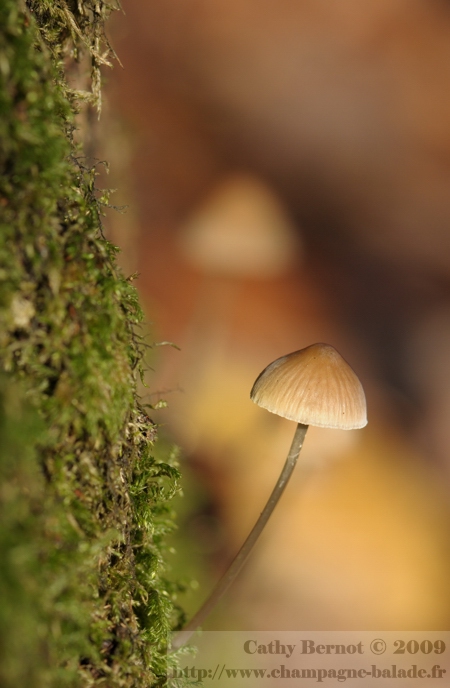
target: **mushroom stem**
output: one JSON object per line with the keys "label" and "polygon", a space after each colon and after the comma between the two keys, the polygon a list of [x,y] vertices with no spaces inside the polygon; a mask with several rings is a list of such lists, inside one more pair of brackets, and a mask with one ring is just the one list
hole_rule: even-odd
{"label": "mushroom stem", "polygon": [[252,530],[227,570],[200,609],[188,623],[174,638],[172,642],[172,649],[177,649],[185,644],[191,636],[207,617],[231,585],[235,579],[248,558],[252,549],[263,530],[278,502],[292,474],[302,447],[308,426],[299,422],[284,466],[276,484],[265,506]]}

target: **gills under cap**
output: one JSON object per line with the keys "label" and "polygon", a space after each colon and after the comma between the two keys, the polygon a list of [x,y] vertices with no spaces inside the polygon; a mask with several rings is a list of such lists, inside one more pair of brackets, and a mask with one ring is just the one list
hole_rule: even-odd
{"label": "gills under cap", "polygon": [[335,349],[328,344],[318,343],[282,357],[269,364],[258,377],[253,386],[250,397],[257,404],[273,413],[306,425],[342,429],[355,429],[364,427],[367,423],[366,399],[361,383],[352,369]]}

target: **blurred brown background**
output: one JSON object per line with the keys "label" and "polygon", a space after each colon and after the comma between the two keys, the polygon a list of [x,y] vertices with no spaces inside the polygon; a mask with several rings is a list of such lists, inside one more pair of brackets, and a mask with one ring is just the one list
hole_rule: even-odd
{"label": "blurred brown background", "polygon": [[123,65],[107,75],[108,108],[104,154],[113,166],[109,185],[120,189],[114,201],[131,206],[125,215],[109,214],[108,236],[123,249],[122,263],[127,273],[140,272],[137,283],[155,339],[173,341],[182,349],[160,348],[148,385],[170,404],[155,416],[167,435],[182,447],[183,465],[190,466],[203,491],[203,506],[195,507],[186,522],[213,579],[219,575],[257,517],[285,458],[295,425],[257,408],[248,399],[256,375],[273,359],[317,341],[332,343],[360,375],[368,397],[369,425],[362,431],[309,430],[300,467],[263,539],[211,628],[300,629],[446,629],[450,619],[449,571],[450,407],[450,3],[443,0],[150,0],[123,0],[124,13],[113,20],[113,43]]}

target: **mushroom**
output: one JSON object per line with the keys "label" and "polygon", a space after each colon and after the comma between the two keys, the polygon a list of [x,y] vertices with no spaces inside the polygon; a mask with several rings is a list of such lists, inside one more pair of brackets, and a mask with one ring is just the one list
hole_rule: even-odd
{"label": "mushroom", "polygon": [[204,604],[182,631],[176,635],[172,644],[174,649],[182,646],[202,623],[230,586],[243,566],[279,500],[293,472],[309,425],[347,430],[363,428],[367,423],[366,402],[363,388],[358,378],[350,366],[331,345],[318,343],[277,359],[266,367],[256,380],[251,391],[250,398],[258,405],[278,415],[298,423],[285,465],[269,498],[255,525],[233,561]]}
{"label": "mushroom", "polygon": [[282,203],[272,189],[255,176],[248,174],[236,173],[221,181],[210,196],[182,227],[177,239],[178,247],[187,261],[205,274],[212,275],[216,278],[241,279],[251,278],[268,279],[284,274],[292,267],[301,251],[298,228],[294,226]]}

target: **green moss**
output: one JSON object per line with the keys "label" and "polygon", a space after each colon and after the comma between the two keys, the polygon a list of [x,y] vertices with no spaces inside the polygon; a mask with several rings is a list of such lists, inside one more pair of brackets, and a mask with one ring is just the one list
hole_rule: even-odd
{"label": "green moss", "polygon": [[[166,634],[179,623],[180,614],[173,602],[178,586],[164,577],[165,535],[174,527],[170,501],[177,489],[178,472],[175,459],[160,464],[153,459],[155,429],[135,394],[144,350],[137,327],[142,318],[135,289],[115,268],[116,249],[102,237],[99,204],[95,190],[95,167],[88,166],[73,142],[74,113],[78,105],[61,69],[68,60],[89,56],[93,76],[92,99],[99,105],[98,68],[109,47],[102,44],[103,24],[111,6],[104,2],[29,1],[2,0],[0,14],[0,363],[9,380],[4,388],[0,466],[2,480],[0,558],[9,563],[0,571],[0,585],[9,601],[0,614],[0,646],[8,649],[1,686],[61,686],[68,685],[149,686],[163,683]],[[12,390],[19,386],[33,411],[13,413]],[[34,426],[36,415],[41,419],[39,431]]]}
{"label": "green moss", "polygon": [[55,500],[43,475],[36,446],[46,438],[46,426],[25,403],[23,389],[2,377],[0,385],[0,539],[1,564],[0,587],[0,685],[5,686],[79,686],[77,658],[96,654],[96,649],[85,630],[91,625],[91,616],[95,611],[92,592],[95,581],[95,552],[92,543],[82,548],[77,524],[60,500]]}

